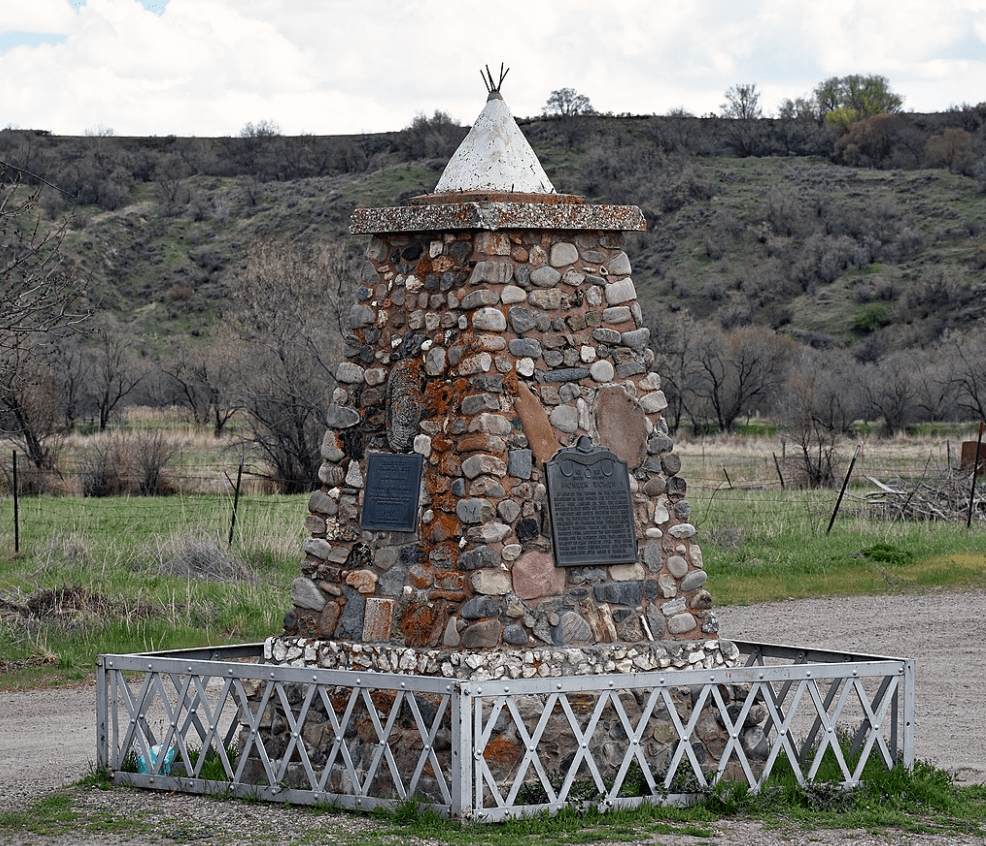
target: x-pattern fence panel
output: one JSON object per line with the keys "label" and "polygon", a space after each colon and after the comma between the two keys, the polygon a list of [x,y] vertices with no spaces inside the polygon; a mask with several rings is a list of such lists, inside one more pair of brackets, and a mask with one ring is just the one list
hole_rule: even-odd
{"label": "x-pattern fence panel", "polygon": [[759,644],[739,643],[746,667],[478,682],[411,675],[355,672],[262,664],[260,645],[156,654],[101,656],[98,669],[97,730],[98,759],[120,784],[190,792],[219,792],[294,803],[326,803],[366,809],[418,796],[446,816],[492,820],[588,802],[614,808],[648,802],[687,802],[722,778],[742,781],[759,790],[776,768],[787,767],[801,783],[817,779],[824,760],[835,765],[841,785],[856,785],[874,754],[885,767],[914,764],[914,662]]}

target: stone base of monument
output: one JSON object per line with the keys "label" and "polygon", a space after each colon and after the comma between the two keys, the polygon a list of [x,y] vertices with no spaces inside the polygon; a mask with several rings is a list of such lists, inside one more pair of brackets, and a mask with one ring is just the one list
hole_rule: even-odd
{"label": "stone base of monument", "polygon": [[265,661],[279,665],[302,666],[371,672],[404,673],[478,681],[596,675],[611,673],[623,674],[663,670],[706,669],[735,666],[740,652],[730,640],[708,640],[589,644],[577,646],[534,646],[529,648],[472,650],[414,648],[396,645],[313,639],[289,636],[274,636],[264,642]]}
{"label": "stone base of monument", "polygon": [[[550,647],[472,652],[275,637],[265,643],[265,662],[285,666],[364,672],[365,696],[353,687],[335,687],[314,702],[298,684],[285,699],[268,703],[259,727],[265,752],[286,774],[287,787],[308,787],[312,770],[320,771],[323,790],[334,793],[367,792],[376,797],[398,797],[412,773],[418,797],[441,806],[449,801],[448,779],[463,739],[446,690],[441,693],[411,692],[421,681],[454,681],[480,703],[469,706],[470,765],[482,765],[475,803],[488,808],[551,804],[557,795],[591,802],[611,793],[628,798],[693,792],[701,786],[696,769],[707,778],[758,779],[769,750],[763,725],[768,715],[764,703],[748,696],[750,686],[726,682],[722,671],[738,665],[739,649],[729,640],[636,644],[603,644],[572,648]],[[266,769],[255,751],[244,772],[244,780],[264,780]],[[724,683],[709,687],[711,676],[695,677],[698,671],[716,671]],[[719,767],[737,743],[743,754]]]}

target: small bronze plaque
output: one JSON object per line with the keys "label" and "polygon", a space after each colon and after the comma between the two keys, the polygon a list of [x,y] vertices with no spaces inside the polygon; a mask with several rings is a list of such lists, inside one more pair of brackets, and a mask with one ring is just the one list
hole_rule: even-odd
{"label": "small bronze plaque", "polygon": [[362,529],[386,531],[413,532],[417,531],[419,495],[423,463],[422,455],[371,453],[367,457],[367,471],[363,507],[360,524]]}
{"label": "small bronze plaque", "polygon": [[548,497],[551,521],[556,566],[604,565],[637,562],[637,548],[627,464],[609,450],[594,446],[590,438],[583,436],[576,447],[562,449],[547,463]]}

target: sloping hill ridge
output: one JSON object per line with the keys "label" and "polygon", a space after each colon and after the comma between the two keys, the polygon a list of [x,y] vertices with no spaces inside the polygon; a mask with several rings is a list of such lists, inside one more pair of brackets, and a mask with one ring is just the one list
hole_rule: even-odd
{"label": "sloping hill ridge", "polygon": [[[556,189],[595,201],[640,205],[649,221],[649,231],[631,237],[628,249],[635,267],[634,280],[649,320],[658,322],[682,310],[728,329],[752,323],[768,326],[816,347],[849,346],[861,360],[873,360],[889,351],[928,344],[949,328],[967,328],[986,315],[986,206],[982,118],[970,133],[979,162],[967,175],[934,168],[916,152],[903,169],[888,155],[882,169],[846,166],[836,139],[808,144],[804,150],[828,154],[736,156],[720,121],[690,120],[688,139],[672,141],[660,118],[607,118],[521,122]],[[56,185],[62,192],[48,191],[43,206],[51,222],[66,214],[71,222],[63,251],[69,265],[91,273],[90,296],[93,306],[114,313],[152,353],[175,337],[202,337],[222,319],[223,307],[253,245],[266,239],[340,243],[357,256],[366,240],[348,235],[348,218],[354,206],[393,206],[414,195],[431,191],[465,129],[425,123],[426,134],[411,131],[360,137],[215,139],[57,138],[27,131],[0,131],[0,158]],[[929,139],[948,116],[939,116],[924,133]],[[909,150],[923,147],[909,136]]]}

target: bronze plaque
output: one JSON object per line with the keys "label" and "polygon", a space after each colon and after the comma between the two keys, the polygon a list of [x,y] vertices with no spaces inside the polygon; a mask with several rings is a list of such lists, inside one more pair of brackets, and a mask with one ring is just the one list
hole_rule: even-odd
{"label": "bronze plaque", "polygon": [[556,566],[606,565],[637,562],[637,548],[627,464],[608,449],[594,446],[590,438],[583,436],[576,447],[561,449],[547,464],[548,498]]}
{"label": "bronze plaque", "polygon": [[423,462],[422,455],[371,453],[367,455],[367,471],[360,527],[372,531],[416,532],[417,528],[419,496]]}

